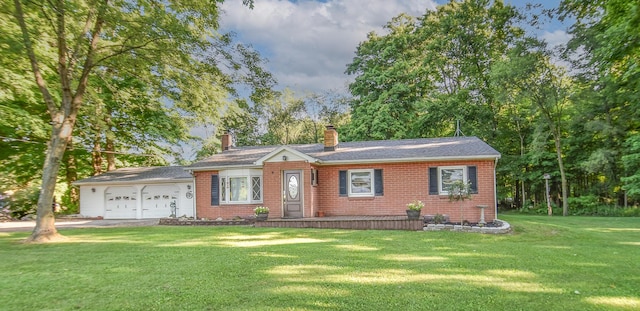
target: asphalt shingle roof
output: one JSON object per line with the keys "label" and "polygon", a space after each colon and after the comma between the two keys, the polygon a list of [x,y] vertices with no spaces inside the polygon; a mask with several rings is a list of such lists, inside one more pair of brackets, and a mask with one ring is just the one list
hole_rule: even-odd
{"label": "asphalt shingle roof", "polygon": [[[335,151],[324,151],[324,144],[287,145],[287,147],[316,159],[325,164],[354,161],[372,161],[389,162],[412,159],[421,160],[430,160],[473,157],[478,158],[500,158],[500,153],[483,141],[476,137],[447,137],[445,138],[432,138],[352,142],[343,142],[339,144]],[[193,169],[213,167],[252,165],[261,158],[283,146],[257,146],[255,147],[245,147],[233,148],[193,164],[186,168]]]}
{"label": "asphalt shingle roof", "polygon": [[191,174],[182,166],[163,166],[161,167],[144,167],[122,168],[99,175],[76,181],[75,184],[79,185],[86,184],[113,182],[117,183],[132,182],[139,182],[143,181],[152,182],[164,181],[191,180],[192,178]]}

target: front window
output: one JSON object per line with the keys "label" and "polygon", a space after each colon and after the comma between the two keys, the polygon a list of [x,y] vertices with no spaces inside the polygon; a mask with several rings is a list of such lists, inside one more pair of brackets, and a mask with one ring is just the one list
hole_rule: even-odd
{"label": "front window", "polygon": [[236,170],[220,171],[220,199],[221,203],[231,204],[246,203],[262,203],[262,170],[253,170],[246,169],[242,170]]}
{"label": "front window", "polygon": [[252,176],[252,200],[255,201],[261,201],[262,197],[261,195],[262,191],[262,188],[261,177],[254,176],[253,178]]}
{"label": "front window", "polygon": [[373,174],[373,170],[349,170],[349,196],[374,196]]}
{"label": "front window", "polygon": [[450,189],[453,183],[460,180],[466,183],[467,182],[466,173],[466,167],[462,166],[455,167],[439,167],[439,176],[440,180],[439,187],[439,193],[443,195],[448,195]]}
{"label": "front window", "polygon": [[230,202],[244,202],[248,200],[248,188],[247,177],[229,177],[229,186]]}

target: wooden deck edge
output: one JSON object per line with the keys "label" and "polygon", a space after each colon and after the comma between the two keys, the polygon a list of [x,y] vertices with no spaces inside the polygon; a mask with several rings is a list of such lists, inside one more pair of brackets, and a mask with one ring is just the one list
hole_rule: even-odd
{"label": "wooden deck edge", "polygon": [[255,227],[288,228],[309,228],[332,229],[344,229],[367,230],[407,230],[416,231],[423,230],[424,224],[423,219],[413,220],[403,219],[405,220],[334,220],[330,221],[320,220],[304,220],[300,221],[284,220],[271,220],[255,223]]}

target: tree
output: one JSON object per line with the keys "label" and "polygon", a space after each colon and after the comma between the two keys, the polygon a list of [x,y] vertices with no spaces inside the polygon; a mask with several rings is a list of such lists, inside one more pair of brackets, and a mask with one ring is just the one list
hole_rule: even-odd
{"label": "tree", "polygon": [[561,179],[561,190],[564,216],[568,215],[568,183],[563,154],[563,140],[565,136],[564,127],[568,118],[567,108],[570,104],[570,80],[560,69],[551,63],[550,53],[546,48],[546,44],[530,38],[527,42],[516,46],[514,52],[505,64],[512,70],[500,70],[496,77],[507,83],[510,91],[515,92],[516,96],[530,101],[532,106],[539,115],[538,122],[540,122],[534,130],[534,134],[546,141],[547,133],[552,137],[558,167]]}
{"label": "tree", "polygon": [[447,190],[448,194],[449,201],[454,202],[452,201],[460,202],[460,225],[464,225],[466,221],[464,215],[464,201],[472,199],[471,190],[471,183],[466,183],[462,180],[456,180],[450,184]]}
{"label": "tree", "polygon": [[[142,77],[162,96],[177,100],[174,104],[176,108],[210,115],[211,103],[222,105],[227,92],[224,80],[218,75],[212,59],[205,57],[214,47],[209,39],[218,35],[214,32],[218,25],[218,3],[168,1],[161,3],[146,1],[111,2],[107,0],[79,1],[24,2],[20,0],[14,0],[12,9],[3,3],[3,11],[12,12],[21,35],[23,51],[29,62],[33,76],[51,123],[51,131],[43,168],[42,184],[38,201],[37,220],[36,226],[28,241],[47,241],[61,238],[54,225],[54,218],[51,209],[56,181],[64,153],[70,141],[89,87],[90,78],[100,71],[114,67],[125,68]],[[248,6],[253,4],[249,1],[244,1]]]}
{"label": "tree", "polygon": [[[330,90],[322,93],[310,93],[306,95],[304,99],[305,103],[305,110],[309,120],[313,126],[314,137],[313,142],[323,142],[324,129],[326,125],[332,125],[337,128],[345,127],[348,124],[350,115],[349,110],[349,103],[351,98],[334,90]],[[340,139],[345,141],[346,136]]]}
{"label": "tree", "polygon": [[351,132],[354,139],[385,139],[453,135],[457,119],[463,121],[465,133],[492,140],[496,137],[501,108],[495,98],[501,91],[493,86],[489,78],[491,70],[495,63],[505,57],[512,45],[524,38],[524,31],[515,24],[523,18],[516,9],[499,1],[450,1],[427,13],[417,20],[401,14],[386,25],[388,33],[382,36],[373,33],[359,46],[353,61],[348,67],[347,73],[356,75],[355,81],[349,86],[353,96]]}
{"label": "tree", "polygon": [[412,118],[415,114],[415,104],[424,90],[423,67],[420,63],[416,48],[418,44],[415,37],[416,25],[415,19],[406,15],[399,15],[391,20],[385,27],[390,33],[382,37],[372,32],[368,35],[367,40],[359,45],[356,52],[356,56],[347,68],[346,74],[357,75],[354,82],[349,85],[352,96],[351,109],[352,121],[348,128],[347,136],[354,140],[403,138],[408,136],[407,131]]}
{"label": "tree", "polygon": [[285,89],[279,96],[268,102],[263,106],[267,132],[262,137],[262,142],[267,145],[282,145],[313,142],[313,132],[305,131],[305,103],[303,99],[295,95],[293,91],[289,89]]}
{"label": "tree", "polygon": [[622,161],[625,169],[628,173],[627,177],[623,177],[622,180],[625,184],[624,189],[627,193],[629,197],[636,198],[640,198],[640,174],[637,172],[640,172],[640,133],[635,133],[630,135],[626,143],[628,150],[627,154],[622,157]]}
{"label": "tree", "polygon": [[639,128],[640,95],[637,91],[640,87],[640,67],[637,62],[640,57],[640,34],[637,30],[640,26],[640,3],[636,1],[612,0],[604,1],[563,0],[557,11],[561,19],[571,18],[576,20],[569,31],[572,36],[566,52],[575,65],[576,75],[583,81],[585,93],[589,98],[585,100],[586,106],[583,113],[587,131],[594,137],[593,148],[588,159],[584,161],[584,168],[591,172],[602,172],[607,181],[608,192],[617,194],[619,203],[625,196],[618,191],[622,182],[622,188],[629,192],[634,192],[635,184],[626,184],[636,178],[639,172],[627,170],[620,165],[624,161],[626,166],[635,152],[627,146],[634,146],[634,138]]}

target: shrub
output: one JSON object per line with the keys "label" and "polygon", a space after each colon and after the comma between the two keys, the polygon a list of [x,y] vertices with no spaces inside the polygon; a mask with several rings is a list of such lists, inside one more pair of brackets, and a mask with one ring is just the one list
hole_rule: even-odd
{"label": "shrub", "polygon": [[441,224],[445,223],[447,219],[446,218],[444,215],[440,214],[435,214],[433,218],[433,222],[436,224]]}
{"label": "shrub", "polygon": [[37,210],[37,203],[39,196],[40,186],[32,185],[16,191],[7,199],[5,201],[9,210],[10,210],[11,216],[17,219],[20,219],[25,216],[30,215],[35,215]]}

